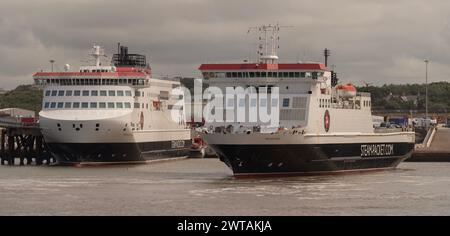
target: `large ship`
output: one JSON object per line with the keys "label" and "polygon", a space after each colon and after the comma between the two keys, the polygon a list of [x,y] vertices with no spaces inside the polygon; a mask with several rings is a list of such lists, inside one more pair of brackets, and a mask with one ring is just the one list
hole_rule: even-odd
{"label": "large ship", "polygon": [[128,48],[119,44],[117,53],[113,55],[110,65],[102,65],[102,58],[106,56],[102,47],[95,45],[91,54],[93,58],[92,65],[83,66],[77,71],[70,71],[70,65],[66,65],[63,72],[38,72],[33,75],[35,83],[43,89],[43,109],[39,112],[41,130],[52,155],[62,164],[117,163],[141,163],[152,160],[187,156],[191,145],[190,131],[185,124],[183,94],[174,92],[181,85],[176,79],[160,78],[152,78],[151,69],[144,55],[128,53]]}
{"label": "large ship", "polygon": [[[231,168],[235,175],[282,174],[313,174],[390,169],[394,168],[401,162],[411,156],[414,146],[414,132],[407,131],[395,132],[374,131],[371,114],[371,98],[369,93],[358,92],[352,84],[339,84],[335,73],[324,64],[312,62],[278,63],[277,49],[279,25],[268,25],[257,28],[261,34],[257,61],[253,63],[247,61],[235,64],[203,64],[199,67],[205,81],[209,83],[210,88],[215,87],[224,92],[222,103],[217,103],[210,115],[225,114],[223,119],[206,119],[205,130],[202,135],[206,142],[219,156],[222,161]],[[247,119],[256,114],[261,117],[261,110],[268,110],[277,115],[276,122]],[[210,104],[217,97],[218,91],[210,93]],[[227,88],[234,92],[225,93]],[[239,121],[238,116],[246,118]],[[237,91],[239,87],[244,89]]]}

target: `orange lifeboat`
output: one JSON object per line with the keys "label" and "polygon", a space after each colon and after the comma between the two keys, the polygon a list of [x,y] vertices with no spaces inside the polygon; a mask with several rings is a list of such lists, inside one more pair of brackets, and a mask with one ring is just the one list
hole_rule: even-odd
{"label": "orange lifeboat", "polygon": [[338,85],[336,88],[339,96],[342,97],[352,97],[356,96],[356,91],[357,93],[356,87],[351,84],[346,84],[344,85]]}

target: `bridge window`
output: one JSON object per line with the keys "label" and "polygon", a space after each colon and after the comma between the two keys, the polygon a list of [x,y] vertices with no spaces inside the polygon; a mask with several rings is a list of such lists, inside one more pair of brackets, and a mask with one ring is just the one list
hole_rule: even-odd
{"label": "bridge window", "polygon": [[262,107],[266,107],[267,105],[267,99],[260,99],[260,106]]}
{"label": "bridge window", "polygon": [[288,98],[284,98],[283,101],[283,107],[289,107],[290,99]]}
{"label": "bridge window", "polygon": [[72,106],[71,107],[72,103],[70,102],[66,102],[65,104],[65,108],[68,109],[70,109]]}
{"label": "bridge window", "polygon": [[92,90],[91,92],[91,96],[98,96],[98,91],[96,90]]}
{"label": "bridge window", "polygon": [[240,99],[239,102],[239,107],[245,107],[245,99]]}
{"label": "bridge window", "polygon": [[99,108],[106,108],[106,103],[104,102],[99,102]]}
{"label": "bridge window", "polygon": [[273,98],[271,101],[271,106],[273,107],[277,107],[278,105],[278,99],[277,98]]}
{"label": "bridge window", "polygon": [[93,109],[97,108],[97,102],[91,102],[90,104],[90,108],[95,108]]}

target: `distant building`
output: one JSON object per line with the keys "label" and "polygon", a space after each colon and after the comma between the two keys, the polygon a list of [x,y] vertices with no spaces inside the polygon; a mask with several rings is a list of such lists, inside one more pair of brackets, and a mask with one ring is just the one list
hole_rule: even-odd
{"label": "distant building", "polygon": [[7,108],[3,109],[0,109],[0,117],[11,117],[18,118],[31,117],[35,117],[35,111],[28,110],[19,108]]}
{"label": "distant building", "polygon": [[393,99],[398,99],[403,102],[407,102],[412,101],[416,106],[418,103],[418,101],[419,95],[404,95],[406,94],[400,95],[395,95],[391,93],[384,99],[387,101],[391,101]]}

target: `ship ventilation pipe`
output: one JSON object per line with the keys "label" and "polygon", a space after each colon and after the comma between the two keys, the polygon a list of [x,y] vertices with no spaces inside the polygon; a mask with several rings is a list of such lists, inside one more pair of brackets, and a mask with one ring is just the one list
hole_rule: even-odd
{"label": "ship ventilation pipe", "polygon": [[330,50],[326,48],[324,50],[325,66],[327,67],[328,65],[328,58],[330,55]]}

